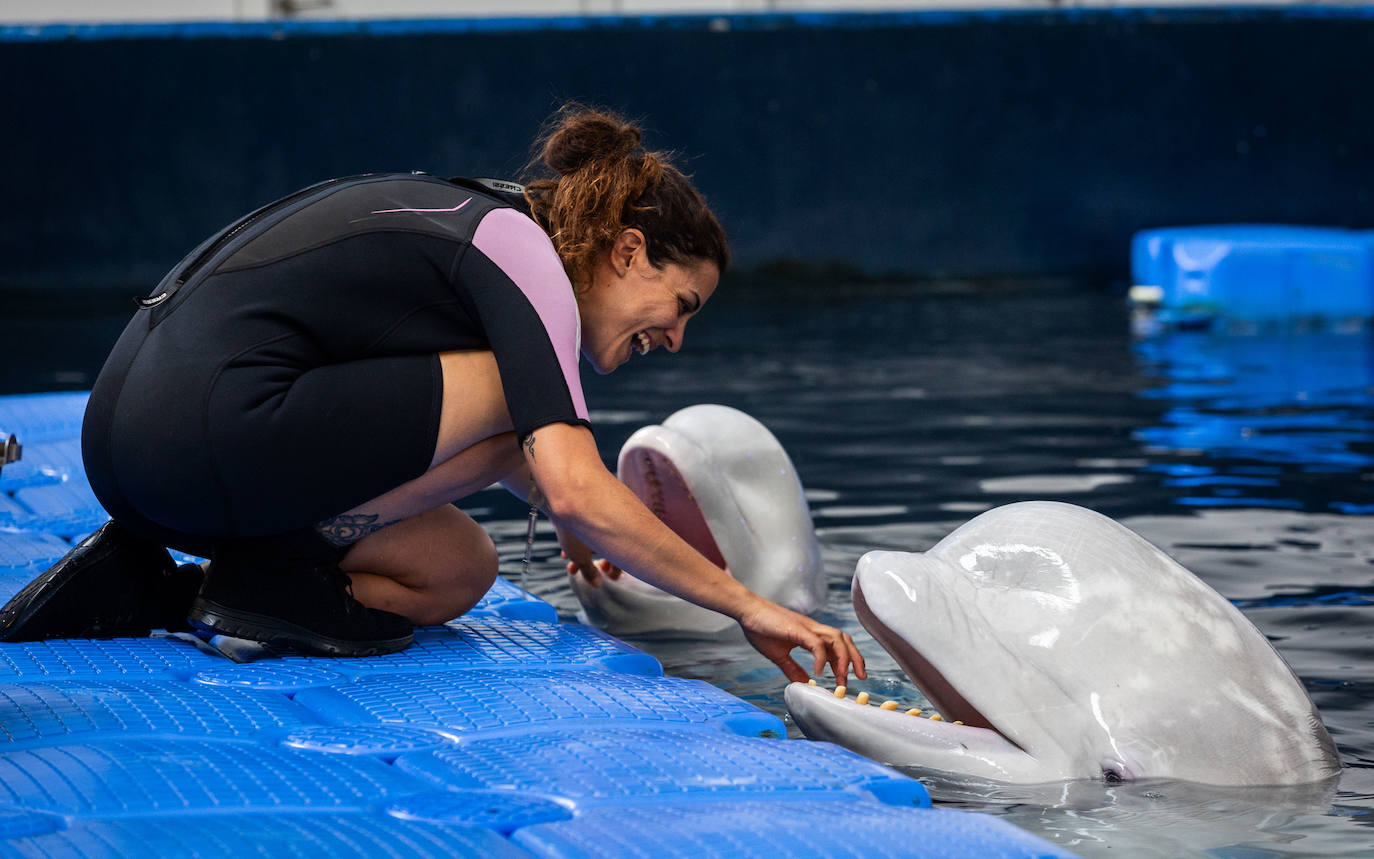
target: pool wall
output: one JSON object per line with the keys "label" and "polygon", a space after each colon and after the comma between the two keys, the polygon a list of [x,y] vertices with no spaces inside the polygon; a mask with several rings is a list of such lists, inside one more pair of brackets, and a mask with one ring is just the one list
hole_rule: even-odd
{"label": "pool wall", "polygon": [[203,236],[272,198],[326,177],[357,172],[419,169],[440,174],[514,176],[543,117],[567,98],[610,105],[646,122],[651,144],[674,148],[725,219],[741,263],[912,277],[1083,276],[1125,280],[1131,233],[1144,228],[1186,223],[1261,222],[1374,228],[1374,117],[1365,97],[1374,67],[1374,8],[1285,8],[706,16],[14,27],[0,28],[0,95],[10,130],[0,143],[7,175],[0,217],[0,287],[137,289],[152,283]]}

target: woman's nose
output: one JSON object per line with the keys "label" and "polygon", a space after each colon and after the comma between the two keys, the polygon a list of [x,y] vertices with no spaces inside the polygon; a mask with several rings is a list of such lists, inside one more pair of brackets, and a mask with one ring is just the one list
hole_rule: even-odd
{"label": "woman's nose", "polygon": [[684,319],[672,328],[665,331],[664,347],[674,354],[679,351],[682,345],[685,335],[686,319]]}

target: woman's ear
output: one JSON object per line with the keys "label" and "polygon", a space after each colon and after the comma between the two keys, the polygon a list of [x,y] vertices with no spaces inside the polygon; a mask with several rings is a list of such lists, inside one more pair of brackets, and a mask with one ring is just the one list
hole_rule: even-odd
{"label": "woman's ear", "polygon": [[626,228],[617,237],[611,249],[611,258],[614,270],[619,275],[627,274],[634,262],[635,255],[643,251],[646,245],[646,240],[642,232],[636,228]]}

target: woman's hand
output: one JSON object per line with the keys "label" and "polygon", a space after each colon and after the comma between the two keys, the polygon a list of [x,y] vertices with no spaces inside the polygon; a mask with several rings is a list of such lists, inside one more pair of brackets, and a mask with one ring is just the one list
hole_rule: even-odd
{"label": "woman's hand", "polygon": [[758,604],[738,617],[749,644],[779,667],[792,682],[806,682],[810,676],[790,655],[794,648],[800,646],[810,651],[815,658],[813,674],[820,675],[826,663],[830,665],[837,684],[844,685],[851,666],[857,678],[866,678],[864,659],[849,634],[759,597]]}
{"label": "woman's hand", "polygon": [[592,560],[591,551],[575,534],[555,523],[555,529],[563,557],[568,561],[566,568],[568,575],[581,574],[591,586],[599,586],[602,574],[612,580],[618,579],[622,571],[604,559]]}

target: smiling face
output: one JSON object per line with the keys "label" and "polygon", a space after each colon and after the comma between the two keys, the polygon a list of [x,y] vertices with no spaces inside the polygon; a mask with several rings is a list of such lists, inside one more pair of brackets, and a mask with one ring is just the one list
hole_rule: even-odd
{"label": "smiling face", "polygon": [[635,354],[645,354],[661,346],[674,353],[681,347],[687,322],[715,292],[720,273],[713,262],[703,260],[688,264],[668,263],[659,269],[649,262],[645,237],[638,229],[624,230],[595,268],[589,286],[577,296],[582,329],[582,351],[597,372],[603,374],[611,372]]}

